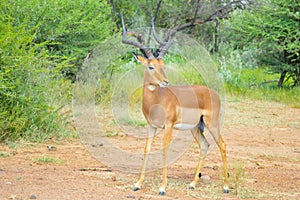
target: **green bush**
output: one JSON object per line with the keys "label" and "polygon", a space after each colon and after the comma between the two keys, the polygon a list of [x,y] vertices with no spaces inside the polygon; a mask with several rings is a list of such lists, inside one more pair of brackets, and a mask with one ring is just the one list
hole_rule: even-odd
{"label": "green bush", "polygon": [[71,97],[72,85],[70,79],[74,81],[77,73],[84,59],[97,43],[105,39],[112,31],[114,26],[110,20],[110,7],[106,1],[93,1],[79,0],[69,1],[65,0],[61,1],[51,0],[47,1],[37,0],[19,0],[11,1],[5,0],[1,2],[0,19],[0,99],[1,103],[0,112],[0,142],[22,140],[34,142],[41,142],[53,138],[58,139],[74,133],[67,128],[67,124],[71,116],[68,107]]}
{"label": "green bush", "polygon": [[289,88],[288,86],[281,88],[277,88],[277,83],[280,77],[280,73],[275,73],[270,71],[269,67],[261,66],[261,61],[260,63],[258,57],[260,50],[254,47],[246,48],[242,50],[238,49],[234,49],[232,45],[222,43],[219,50],[218,54],[215,55],[216,61],[220,65],[219,70],[222,75],[225,82],[225,86],[228,94],[237,98],[242,97],[250,98],[258,100],[274,101],[283,103],[289,105],[293,107],[300,107],[299,99],[300,97],[299,88]]}
{"label": "green bush", "polygon": [[300,98],[300,88],[298,87],[293,88],[287,87],[277,88],[277,81],[280,75],[272,73],[268,73],[268,71],[263,68],[250,69],[246,68],[241,69],[239,72],[234,72],[236,68],[227,67],[227,72],[235,74],[235,77],[240,77],[237,79],[233,79],[237,81],[232,80],[226,81],[225,87],[226,85],[227,94],[236,98],[248,98],[258,100],[278,102],[288,105],[292,107],[299,108],[300,104],[299,100]]}
{"label": "green bush", "polygon": [[40,44],[45,42],[49,42],[46,47],[50,56],[58,62],[64,62],[67,56],[69,66],[65,66],[62,70],[63,74],[74,81],[77,73],[84,59],[95,46],[98,43],[111,35],[114,26],[110,19],[110,7],[106,1],[97,1],[75,0],[71,1],[65,0],[60,1],[54,0],[49,0],[45,1],[39,0],[23,0],[7,1],[7,0],[3,2],[2,15],[9,15],[14,18],[13,25],[17,26],[21,25],[34,35],[33,43]]}
{"label": "green bush", "polygon": [[[300,17],[299,12],[299,1],[291,0],[270,0],[268,1],[262,1],[261,4],[254,9],[245,9],[242,11],[237,11],[233,13],[230,20],[225,23],[231,27],[231,40],[234,45],[239,48],[247,48],[254,45],[261,50],[259,57],[260,62],[269,67],[270,71],[274,73],[280,73],[281,75],[277,85],[278,87],[282,87],[283,85],[295,87],[300,85],[300,59],[299,55],[300,49],[300,40],[299,21]],[[289,85],[288,79],[293,82]]]}
{"label": "green bush", "polygon": [[67,133],[65,126],[66,121],[60,110],[62,104],[68,97],[66,94],[70,86],[69,81],[64,80],[61,76],[60,70],[66,66],[66,62],[56,62],[57,60],[52,58],[46,48],[49,43],[33,44],[35,35],[30,33],[34,32],[35,26],[32,30],[28,30],[26,23],[15,25],[16,19],[9,15],[2,14],[0,20],[0,100],[1,104],[0,109],[0,141],[14,141],[22,138],[28,141],[36,141],[41,142],[47,139],[55,137],[60,137]]}

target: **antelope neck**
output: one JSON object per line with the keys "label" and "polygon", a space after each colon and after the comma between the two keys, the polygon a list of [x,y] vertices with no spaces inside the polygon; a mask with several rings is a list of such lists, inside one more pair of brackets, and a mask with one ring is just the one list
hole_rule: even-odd
{"label": "antelope neck", "polygon": [[[150,91],[148,92],[153,92],[158,89],[160,88],[159,84],[155,83],[144,83],[144,90]],[[143,91],[145,92],[147,91]]]}
{"label": "antelope neck", "polygon": [[145,71],[144,76],[144,89],[146,88],[147,90],[152,92],[156,90],[159,86],[159,84],[158,83],[154,83],[153,80],[152,81],[149,72]]}

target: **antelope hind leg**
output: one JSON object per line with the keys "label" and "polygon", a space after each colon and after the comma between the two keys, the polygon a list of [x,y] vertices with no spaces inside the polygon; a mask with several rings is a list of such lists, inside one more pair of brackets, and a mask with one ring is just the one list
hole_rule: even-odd
{"label": "antelope hind leg", "polygon": [[195,189],[196,185],[199,181],[201,177],[201,172],[203,165],[204,160],[207,154],[207,152],[209,145],[204,135],[203,136],[203,132],[199,131],[201,130],[197,128],[191,131],[200,149],[201,150],[199,159],[198,163],[196,167],[196,170],[194,180],[190,183],[189,188],[190,189]]}

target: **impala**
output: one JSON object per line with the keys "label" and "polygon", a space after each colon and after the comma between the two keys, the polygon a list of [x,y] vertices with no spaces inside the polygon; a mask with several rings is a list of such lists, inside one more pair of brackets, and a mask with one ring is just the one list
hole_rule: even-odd
{"label": "impala", "polygon": [[[214,91],[204,86],[171,86],[164,71],[164,64],[163,57],[171,45],[171,35],[168,36],[166,42],[162,42],[157,36],[154,27],[154,21],[152,24],[153,36],[160,46],[153,54],[149,47],[144,44],[144,40],[139,34],[132,32],[127,32],[125,26],[124,20],[122,16],[122,22],[123,34],[122,42],[139,48],[143,56],[134,54],[136,59],[145,66],[142,100],[142,110],[149,126],[148,135],[144,149],[144,156],[139,179],[134,186],[134,191],[139,190],[145,178],[145,172],[148,155],[151,150],[152,142],[156,132],[157,128],[161,128],[165,130],[163,141],[163,167],[162,182],[159,191],[159,195],[164,195],[166,191],[167,181],[167,165],[166,161],[167,155],[167,149],[172,137],[172,133],[173,129],[184,130],[190,130],[201,151],[194,178],[189,186],[190,190],[195,188],[200,179],[204,159],[206,156],[209,145],[203,133],[206,127],[218,145],[222,158],[225,178],[223,188],[225,193],[229,193],[228,180],[228,176],[226,160],[226,145],[220,133],[220,108],[221,104],[219,95]],[[126,35],[135,37],[137,40],[128,40]]]}

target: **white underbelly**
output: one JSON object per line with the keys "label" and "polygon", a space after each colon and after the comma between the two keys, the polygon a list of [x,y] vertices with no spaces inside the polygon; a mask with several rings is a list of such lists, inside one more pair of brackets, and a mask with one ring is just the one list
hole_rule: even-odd
{"label": "white underbelly", "polygon": [[190,130],[196,127],[198,125],[196,124],[189,124],[177,123],[179,124],[175,124],[173,128],[175,129],[182,130]]}

